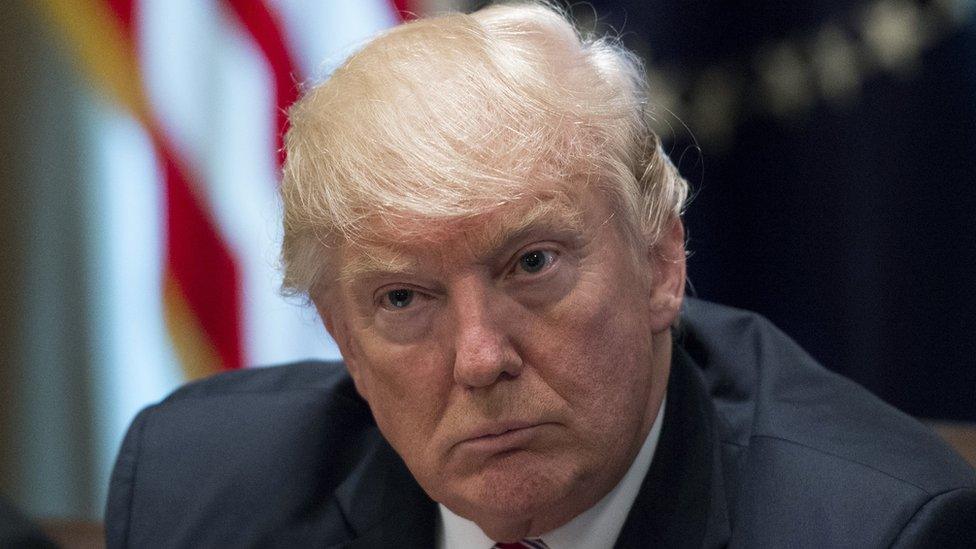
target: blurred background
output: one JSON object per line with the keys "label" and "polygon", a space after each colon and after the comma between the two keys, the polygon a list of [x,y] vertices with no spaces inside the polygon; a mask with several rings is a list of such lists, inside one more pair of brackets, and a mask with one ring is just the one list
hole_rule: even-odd
{"label": "blurred background", "polygon": [[[13,0],[0,3],[0,238],[4,259],[0,277],[0,495],[63,542],[68,534],[96,545],[111,464],[127,425],[138,410],[191,379],[228,369],[339,355],[311,309],[278,296],[277,247],[280,236],[276,195],[285,108],[297,97],[302,84],[321,79],[366,37],[416,15],[483,5],[471,0]],[[976,0],[814,0],[775,2],[659,0],[595,0],[565,5],[585,28],[616,37],[646,60],[658,126],[673,159],[696,189],[688,214],[690,284],[698,297],[762,312],[827,366],[854,379],[904,411],[933,424],[964,452],[973,452],[972,426],[976,419]]]}

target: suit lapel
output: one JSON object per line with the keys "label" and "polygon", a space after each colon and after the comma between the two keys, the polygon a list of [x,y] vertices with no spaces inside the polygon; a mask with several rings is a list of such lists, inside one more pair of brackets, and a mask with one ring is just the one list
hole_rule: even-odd
{"label": "suit lapel", "polygon": [[667,401],[660,440],[652,463],[615,546],[619,549],[646,547],[721,547],[727,544],[730,533],[723,481],[721,454],[715,411],[694,363],[681,347],[675,345],[667,393]]}
{"label": "suit lapel", "polygon": [[373,446],[358,467],[336,491],[336,498],[352,535],[352,540],[338,546],[350,549],[381,548],[388,547],[430,549],[435,545],[436,506],[416,482],[400,458],[382,437],[377,436]]}

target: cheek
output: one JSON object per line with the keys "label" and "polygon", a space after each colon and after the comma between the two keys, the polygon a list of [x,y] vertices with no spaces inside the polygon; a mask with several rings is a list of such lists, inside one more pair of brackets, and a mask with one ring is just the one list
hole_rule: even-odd
{"label": "cheek", "polygon": [[443,366],[447,363],[432,346],[404,345],[360,340],[355,345],[359,360],[357,364],[364,395],[382,432],[398,451],[410,451],[410,447],[425,446],[417,441],[427,441],[434,431],[446,405],[450,387],[450,371]]}
{"label": "cheek", "polygon": [[640,299],[639,291],[630,292],[608,291],[608,287],[618,291],[619,285],[600,283],[588,287],[582,283],[563,307],[554,311],[542,332],[533,339],[543,344],[536,348],[536,357],[546,381],[554,391],[567,401],[582,429],[598,438],[631,428],[643,415],[651,384],[652,364],[651,332],[645,301]]}
{"label": "cheek", "polygon": [[551,313],[547,326],[555,335],[560,332],[566,333],[564,337],[552,341],[565,341],[580,352],[598,359],[624,355],[643,346],[641,341],[650,339],[651,333],[649,319],[650,314],[648,301],[637,287],[638,282],[625,277],[608,277],[604,271],[583,272],[578,286]]}

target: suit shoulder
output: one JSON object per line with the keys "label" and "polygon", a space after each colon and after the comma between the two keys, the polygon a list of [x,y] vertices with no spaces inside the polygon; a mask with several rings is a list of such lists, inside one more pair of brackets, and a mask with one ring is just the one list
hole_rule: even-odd
{"label": "suit shoulder", "polygon": [[917,510],[898,535],[892,546],[900,548],[911,548],[928,547],[944,549],[951,548],[967,548],[976,547],[976,523],[973,519],[976,515],[976,488],[963,488],[950,491],[933,497]]}
{"label": "suit shoulder", "polygon": [[971,535],[972,523],[959,519],[972,511],[976,473],[930,429],[884,402],[859,385],[827,370],[769,321],[753,313],[691,300],[685,308],[679,344],[699,367],[717,412],[728,492],[734,504],[734,544],[741,546],[890,546],[897,540],[907,540],[907,546],[916,546],[918,540],[945,530],[947,524],[958,524],[948,529]]}
{"label": "suit shoulder", "polygon": [[[215,453],[241,455],[253,469],[261,464],[259,457],[266,460],[266,465],[280,464],[281,456],[294,456],[303,452],[320,451],[336,465],[347,462],[341,455],[355,452],[362,437],[376,437],[376,428],[367,404],[359,396],[342,362],[308,362],[227,372],[187,384],[157,404],[149,407],[138,417],[140,437],[149,444],[143,444],[143,459],[153,458],[146,448],[161,455],[171,452],[181,454],[184,462],[194,459],[202,464],[211,464]],[[170,465],[162,461],[163,470]]]}
{"label": "suit shoulder", "polygon": [[217,397],[239,394],[269,394],[293,391],[321,391],[343,397],[354,398],[355,392],[348,374],[342,362],[336,361],[307,361],[275,366],[242,369],[224,372],[186,384],[176,390],[160,403],[168,404],[190,399]]}
{"label": "suit shoulder", "polygon": [[[792,440],[760,436],[753,439],[747,451],[748,457],[741,462],[740,478],[732,492],[732,500],[737,502],[733,515],[738,546],[755,547],[789,546],[818,547],[860,546],[869,547],[973,546],[966,543],[958,544],[960,539],[973,539],[975,525],[971,518],[976,510],[976,487],[943,468],[935,473],[937,481],[899,473],[900,464],[884,459],[867,460],[798,444]],[[918,542],[933,536],[937,539],[956,539],[956,544],[923,545]],[[939,464],[927,458],[922,458],[931,468],[940,469]],[[942,492],[934,491],[947,486],[954,486]]]}
{"label": "suit shoulder", "polygon": [[106,511],[112,545],[156,546],[153,540],[170,539],[175,546],[255,545],[263,535],[300,520],[311,508],[324,517],[331,533],[345,531],[333,494],[382,440],[366,404],[358,397],[351,380],[340,363],[306,363],[225,373],[189,384],[140,414],[130,429],[116,463]]}
{"label": "suit shoulder", "polygon": [[[777,465],[785,468],[796,457],[794,474],[812,473],[813,466],[835,471],[840,479],[846,472],[854,475],[874,471],[890,481],[913,487],[929,497],[956,488],[976,486],[976,473],[934,432],[916,420],[884,402],[859,385],[823,367],[795,342],[760,315],[690,299],[684,318],[687,348],[700,367],[718,412],[725,424],[724,442],[750,448],[750,456],[756,456],[758,449],[778,449],[785,460]],[[814,454],[820,457],[811,461],[806,458]]]}

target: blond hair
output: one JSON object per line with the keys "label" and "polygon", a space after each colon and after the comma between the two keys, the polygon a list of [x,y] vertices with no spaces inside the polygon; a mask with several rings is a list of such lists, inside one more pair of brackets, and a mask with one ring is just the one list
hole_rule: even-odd
{"label": "blond hair", "polygon": [[529,195],[538,182],[562,182],[566,185],[597,185],[608,194],[616,217],[628,234],[644,245],[654,245],[669,219],[680,216],[689,188],[668,159],[648,123],[649,113],[642,66],[634,55],[608,40],[582,37],[564,15],[550,7],[537,4],[494,5],[469,15],[453,14],[407,23],[377,36],[340,66],[326,81],[311,88],[289,111],[291,126],[286,137],[287,157],[281,191],[284,207],[283,290],[306,295],[323,284],[331,247],[343,242],[358,243],[392,233],[409,242],[424,225],[402,221],[467,219]]}

